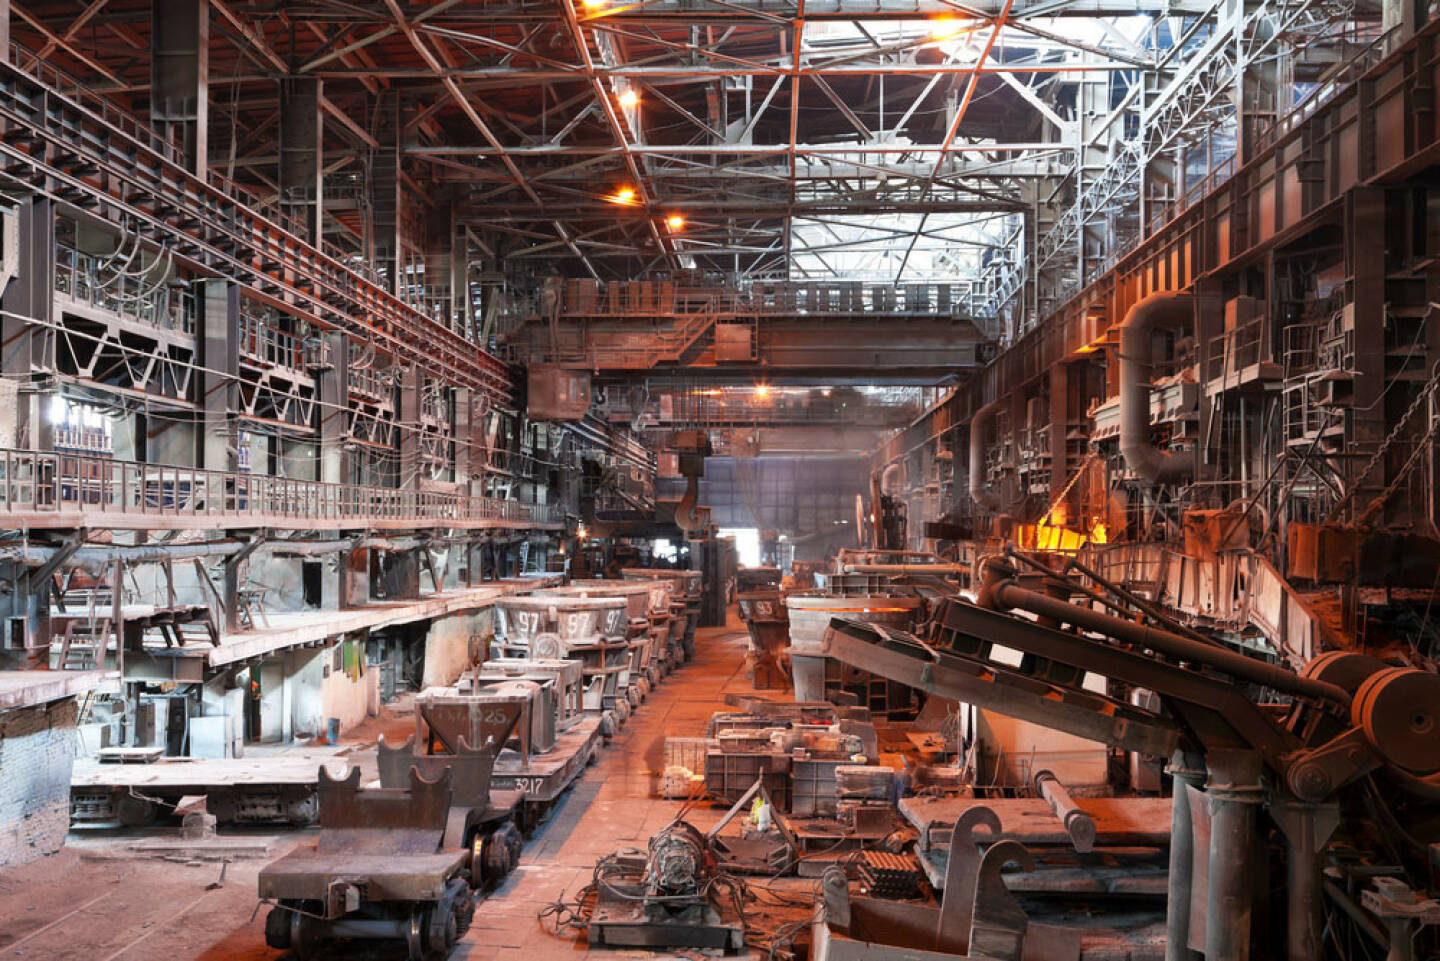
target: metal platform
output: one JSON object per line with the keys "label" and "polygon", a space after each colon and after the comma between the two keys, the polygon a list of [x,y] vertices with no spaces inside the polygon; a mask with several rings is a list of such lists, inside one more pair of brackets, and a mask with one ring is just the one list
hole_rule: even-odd
{"label": "metal platform", "polygon": [[205,796],[208,810],[222,823],[236,821],[287,821],[291,823],[310,823],[318,809],[315,798],[321,766],[338,775],[345,775],[352,765],[331,755],[295,754],[248,759],[164,758],[148,763],[103,763],[90,759],[76,759],[71,778],[71,822],[73,827],[123,824],[138,826],[151,822],[186,797]]}
{"label": "metal platform", "polygon": [[[931,797],[900,798],[898,807],[901,815],[919,831],[932,830],[935,840],[948,841],[948,827],[969,808],[981,805],[994,811],[1001,823],[1000,839],[1013,839],[1028,845],[1070,845],[1070,839],[1063,824],[1054,814],[1048,802],[1039,798],[990,799]],[[1172,803],[1169,798],[1136,797],[1128,798],[1094,798],[1076,797],[1074,802],[1094,820],[1097,830],[1097,845],[1124,845],[1128,846],[1169,845]]]}
{"label": "metal platform", "polygon": [[602,884],[598,890],[596,904],[587,928],[589,944],[616,947],[687,948],[739,950],[744,946],[744,924],[738,917],[727,917],[715,908],[706,906],[701,915],[699,906],[689,908],[682,916],[667,918],[661,923],[637,908],[634,898],[644,893],[643,886],[612,885],[615,891]]}
{"label": "metal platform", "polygon": [[584,769],[594,755],[600,742],[601,719],[597,716],[588,715],[558,737],[555,748],[542,755],[532,755],[527,765],[519,753],[508,749],[497,759],[492,779],[493,786],[502,789],[516,789],[522,791],[527,805],[547,805],[558,799]]}

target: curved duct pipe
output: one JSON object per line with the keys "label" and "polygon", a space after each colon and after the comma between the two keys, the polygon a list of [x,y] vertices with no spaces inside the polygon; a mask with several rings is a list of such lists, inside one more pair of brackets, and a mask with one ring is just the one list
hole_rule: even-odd
{"label": "curved duct pipe", "polygon": [[969,427],[969,472],[968,491],[976,506],[996,513],[1004,508],[1001,498],[997,492],[986,487],[984,477],[984,433],[992,417],[1001,408],[1001,402],[997,400],[983,406],[972,416]]}
{"label": "curved duct pipe", "polygon": [[904,473],[904,462],[894,462],[885,467],[880,479],[880,486],[881,492],[894,496],[902,491],[903,482],[893,482],[895,477]]}
{"label": "curved duct pipe", "polygon": [[687,536],[703,528],[706,523],[705,519],[697,510],[699,477],[691,476],[687,478],[686,490],[675,510],[675,523]]}
{"label": "curved duct pipe", "polygon": [[1192,325],[1192,296],[1186,293],[1165,292],[1152,294],[1135,303],[1126,314],[1120,326],[1119,356],[1120,434],[1119,448],[1127,467],[1150,485],[1177,481],[1194,474],[1194,457],[1188,454],[1163,451],[1150,441],[1150,384],[1154,361],[1151,335],[1156,326],[1187,327]]}

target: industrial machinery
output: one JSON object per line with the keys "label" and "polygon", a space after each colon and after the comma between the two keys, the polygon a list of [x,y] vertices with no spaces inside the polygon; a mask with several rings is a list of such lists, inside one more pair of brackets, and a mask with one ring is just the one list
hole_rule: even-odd
{"label": "industrial machinery", "polygon": [[[318,813],[316,757],[250,759],[168,758],[156,757],[144,763],[77,760],[71,778],[71,822],[76,826],[122,824],[128,827],[147,826],[172,815],[185,797],[205,797],[207,813],[214,815],[219,824],[282,823],[298,826],[312,824]],[[145,749],[130,749],[125,753],[131,757]]]}
{"label": "industrial machinery", "polygon": [[812,961],[852,961],[899,956],[912,961],[954,961],[959,957],[994,959],[1003,961],[1076,961],[1081,957],[1082,930],[1032,922],[1023,903],[1008,889],[1001,872],[1011,862],[1026,871],[1034,868],[1034,857],[1025,846],[1013,840],[993,840],[981,854],[970,830],[983,824],[998,832],[998,821],[989,809],[976,804],[956,826],[942,899],[938,905],[852,895],[845,872],[837,866],[826,869],[821,882],[822,899],[813,919]]}
{"label": "industrial machinery", "polygon": [[755,586],[737,593],[737,606],[749,632],[748,669],[753,685],[756,689],[786,688],[790,686],[788,656],[783,652],[789,641],[789,622],[782,592],[777,586],[767,587]]}
{"label": "industrial machinery", "polygon": [[465,733],[457,736],[452,751],[444,754],[424,753],[413,735],[398,746],[390,746],[381,735],[377,747],[377,763],[382,788],[401,789],[408,785],[413,770],[433,782],[448,773],[452,795],[446,830],[447,838],[458,839],[472,853],[471,875],[472,887],[490,886],[505,878],[518,862],[523,839],[516,823],[517,810],[524,799],[523,790],[495,788],[492,778],[497,757],[525,714],[526,703],[518,699],[495,700],[480,719],[478,729],[467,733],[480,737],[480,747],[472,747]]}
{"label": "industrial machinery", "polygon": [[[665,644],[656,630],[653,618],[657,601],[653,584],[621,581],[591,580],[577,580],[566,586],[550,588],[536,594],[536,601],[546,597],[563,597],[585,599],[623,600],[628,618],[622,637],[626,639],[629,660],[627,676],[628,682],[625,693],[632,707],[644,700],[663,675]],[[668,601],[665,601],[665,613],[668,619]]]}
{"label": "industrial machinery", "polygon": [[699,624],[703,595],[702,572],[697,570],[630,568],[625,568],[620,572],[626,580],[647,580],[658,579],[671,581],[674,585],[671,597],[671,612],[676,629],[671,638],[679,637],[685,658],[693,656],[695,631]]}
{"label": "industrial machinery", "polygon": [[877,623],[909,629],[925,611],[922,599],[889,586],[884,575],[858,573],[826,576],[827,590],[823,593],[790,594],[785,597],[790,644],[787,650],[796,697],[801,700],[852,700],[869,710],[874,716],[904,718],[913,716],[918,707],[912,689],[828,656],[824,648],[825,629],[833,618]]}
{"label": "industrial machinery", "polygon": [[360,790],[360,770],[354,767],[345,780],[332,780],[322,767],[319,784],[321,830],[313,846],[303,845],[261,870],[258,883],[260,899],[274,904],[265,921],[266,944],[305,960],[319,942],[336,940],[403,942],[409,961],[443,958],[470,926],[475,904],[472,886],[481,873],[474,864],[474,852],[448,833],[452,796],[452,777],[448,768],[433,782],[412,766],[407,787]]}
{"label": "industrial machinery", "polygon": [[513,738],[495,741],[504,745],[497,755],[492,781],[495,788],[519,790],[524,796],[519,815],[522,829],[537,823],[553,803],[570,787],[594,755],[601,737],[602,717],[581,711],[578,661],[502,663],[497,669],[484,664],[463,677],[457,686],[427,689],[415,698],[415,744],[423,755],[457,755],[463,742],[483,744],[494,735],[495,727],[513,707],[520,712]]}
{"label": "industrial machinery", "polygon": [[710,797],[732,805],[760,781],[781,811],[800,818],[836,816],[839,810],[837,770],[846,766],[873,764],[878,760],[878,740],[874,726],[867,721],[837,718],[830,722],[810,723],[803,715],[792,720],[748,713],[723,712],[712,716],[707,729],[708,744],[705,756],[705,786]]}
{"label": "industrial machinery", "polygon": [[[1253,949],[1298,960],[1323,955],[1324,917],[1335,910],[1363,920],[1356,927],[1377,946],[1404,957],[1415,926],[1428,923],[1429,856],[1422,827],[1440,795],[1440,676],[1426,670],[1389,664],[1360,652],[1323,653],[1301,674],[1248,655],[1169,622],[1165,628],[1096,610],[1091,601],[1120,605],[1077,582],[1040,572],[1025,574],[996,557],[985,564],[977,604],[955,597],[943,602],[923,637],[891,627],[834,619],[827,633],[827,652],[842,661],[934,694],[1068,732],[1137,754],[1170,759],[1175,785],[1172,813],[1167,930],[1168,943],[1202,952],[1207,961],[1248,957]],[[1391,916],[1359,907],[1388,904],[1392,885],[1375,886],[1376,867],[1406,890],[1405,931],[1387,936],[1378,920]],[[1039,787],[1058,813],[1074,805],[1041,774]],[[1157,710],[1136,705],[1128,695],[1139,688],[1159,696]],[[1099,693],[1083,684],[1088,671],[1107,677],[1110,689]],[[1087,827],[1074,820],[1068,825],[1077,848],[1086,841]],[[1283,925],[1252,926],[1260,911],[1286,920]],[[1285,885],[1256,884],[1266,870],[1284,874]],[[1018,665],[998,648],[1021,652]],[[1283,843],[1263,845],[1268,835]]]}
{"label": "industrial machinery", "polygon": [[705,836],[686,821],[675,821],[650,839],[647,852],[627,850],[606,857],[595,868],[596,904],[588,926],[588,943],[617,946],[716,948],[736,951],[744,945],[744,929],[737,904],[725,895],[734,896],[734,887],[718,872]]}
{"label": "industrial machinery", "polygon": [[630,692],[632,680],[632,658],[628,638],[629,630],[626,601],[623,597],[566,596],[547,594],[540,596],[500,598],[496,605],[496,635],[491,644],[492,659],[532,660],[572,659],[580,663],[583,680],[582,707],[589,712],[610,714],[609,733],[630,714],[631,706],[638,701],[638,692]]}

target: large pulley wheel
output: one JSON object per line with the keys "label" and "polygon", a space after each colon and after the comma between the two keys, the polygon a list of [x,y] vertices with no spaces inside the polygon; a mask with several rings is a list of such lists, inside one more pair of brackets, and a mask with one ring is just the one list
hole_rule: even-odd
{"label": "large pulley wheel", "polygon": [[1352,651],[1327,651],[1313,658],[1302,673],[1306,678],[1336,685],[1348,693],[1354,694],[1365,681],[1377,673],[1387,669],[1388,665],[1376,657]]}
{"label": "large pulley wheel", "polygon": [[1440,676],[1411,668],[1390,667],[1373,674],[1356,689],[1352,705],[1352,721],[1361,728],[1372,746],[1390,763],[1412,773],[1423,774],[1440,769]]}

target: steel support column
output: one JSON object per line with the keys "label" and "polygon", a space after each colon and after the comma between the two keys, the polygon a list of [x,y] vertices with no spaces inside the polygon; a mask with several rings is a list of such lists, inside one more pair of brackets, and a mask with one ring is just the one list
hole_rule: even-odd
{"label": "steel support column", "polygon": [[[55,234],[54,203],[47,197],[36,196],[19,205],[16,274],[5,287],[0,303],[5,313],[0,318],[0,370],[21,384],[31,379],[37,370],[53,370],[54,337],[50,326],[54,320]],[[33,391],[15,407],[14,446],[35,450],[53,449],[53,423],[42,408],[51,393]]]}
{"label": "steel support column", "polygon": [[179,148],[187,170],[203,178],[208,168],[208,114],[209,0],[151,0],[151,86],[150,109],[151,123],[163,138]]}
{"label": "steel support column", "polygon": [[362,607],[368,602],[370,594],[370,550],[362,548],[342,551],[339,556],[339,577],[337,597],[337,608],[342,610]]}
{"label": "steel support column", "polygon": [[238,445],[237,414],[239,295],[238,286],[231,281],[215,279],[196,282],[196,291],[201,308],[200,364],[196,372],[196,388],[203,413],[202,434],[197,443],[197,465],[209,470],[232,471],[238,467]]}
{"label": "steel support column", "polygon": [[[1248,50],[1273,41],[1273,26],[1262,16],[1248,30],[1243,26],[1237,29],[1233,39],[1237,69],[1231,94],[1235,110],[1237,166],[1249,162],[1256,154],[1259,134],[1266,129],[1283,110],[1283,87],[1278,69],[1279,57],[1262,56],[1252,60],[1247,59]],[[1252,15],[1261,4],[1252,1],[1244,6],[1246,17]]]}
{"label": "steel support column", "polygon": [[1049,498],[1052,515],[1049,522],[1053,525],[1067,524],[1074,527],[1079,513],[1071,510],[1074,500],[1073,496],[1060,499],[1070,479],[1070,469],[1068,453],[1068,430],[1071,417],[1071,366],[1064,363],[1058,363],[1051,368],[1049,374],[1049,415],[1050,481]]}
{"label": "steel support column", "polygon": [[[1386,434],[1386,412],[1381,398],[1386,378],[1386,202],[1384,189],[1359,186],[1347,198],[1346,262],[1350,279],[1350,294],[1354,317],[1354,361],[1355,371],[1349,416],[1350,441],[1358,451],[1368,454],[1384,442]],[[1387,478],[1383,460],[1365,477],[1351,479],[1360,488],[1351,502],[1356,515],[1363,512],[1371,499],[1365,492],[1376,493],[1385,487]]]}
{"label": "steel support column", "polygon": [[371,263],[386,276],[384,281],[390,292],[399,295],[404,261],[400,236],[401,208],[403,201],[400,176],[403,126],[401,121],[399,93],[392,88],[381,91],[375,113],[376,123],[372,132],[378,145],[372,152],[369,173],[369,196],[370,204],[367,228],[367,244],[371,254]]}
{"label": "steel support column", "polygon": [[1178,751],[1167,768],[1173,779],[1172,798],[1172,822],[1168,880],[1165,961],[1197,961],[1199,954],[1190,949],[1190,909],[1194,876],[1195,852],[1190,801],[1192,788],[1199,789],[1205,776],[1201,758]]}
{"label": "steel support column", "polygon": [[1256,839],[1256,813],[1263,796],[1260,780],[1261,758],[1253,751],[1212,751],[1205,757],[1208,775],[1203,796],[1209,815],[1209,837],[1204,938],[1205,961],[1247,961],[1250,957]]}
{"label": "steel support column", "polygon": [[1322,876],[1319,854],[1338,825],[1339,811],[1337,803],[1306,804],[1291,800],[1280,800],[1269,805],[1270,816],[1280,827],[1286,839],[1287,895],[1287,958],[1291,961],[1306,961],[1324,956]]}
{"label": "steel support column", "polygon": [[[352,482],[350,458],[346,448],[348,411],[350,404],[348,389],[349,337],[345,332],[334,331],[321,335],[329,362],[318,372],[317,391],[319,402],[317,406],[319,450],[319,481],[332,484],[344,484]],[[322,576],[322,607],[341,609],[352,606],[348,582],[349,551],[341,551],[336,577]]]}
{"label": "steel support column", "polygon": [[280,81],[279,193],[281,210],[295,220],[307,241],[318,246],[323,238],[323,145],[324,125],[322,103],[323,81],[309,77],[288,77]]}

